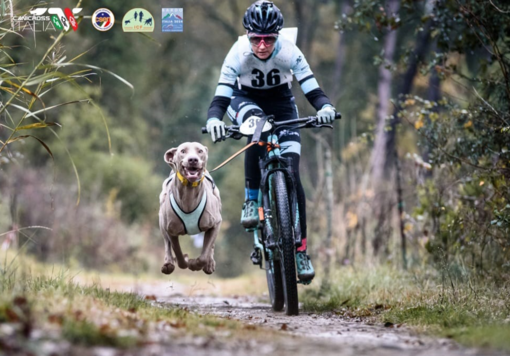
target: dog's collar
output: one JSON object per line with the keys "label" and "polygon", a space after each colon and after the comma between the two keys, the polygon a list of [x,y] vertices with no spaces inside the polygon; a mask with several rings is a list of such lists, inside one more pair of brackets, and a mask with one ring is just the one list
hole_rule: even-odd
{"label": "dog's collar", "polygon": [[[176,174],[177,177],[184,186],[188,186],[190,183],[178,170]],[[204,180],[205,176],[205,172],[204,172],[200,180],[193,182],[191,182],[191,187],[196,187]]]}

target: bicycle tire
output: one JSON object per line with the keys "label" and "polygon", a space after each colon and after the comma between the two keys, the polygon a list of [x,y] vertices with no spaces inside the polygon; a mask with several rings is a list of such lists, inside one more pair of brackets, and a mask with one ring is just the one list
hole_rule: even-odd
{"label": "bicycle tire", "polygon": [[285,310],[287,315],[298,315],[299,311],[298,300],[297,283],[295,259],[295,243],[293,233],[291,214],[289,206],[289,198],[285,178],[283,173],[279,171],[271,175],[272,182],[272,186],[274,194],[273,204],[276,203],[276,220],[273,214],[273,222],[275,219],[278,230],[277,241],[279,241],[280,253],[280,265],[285,303]]}
{"label": "bicycle tire", "polygon": [[265,266],[266,270],[266,276],[271,304],[274,311],[281,311],[284,307],[285,300],[284,297],[283,285],[280,265],[278,261],[270,260],[266,260]]}

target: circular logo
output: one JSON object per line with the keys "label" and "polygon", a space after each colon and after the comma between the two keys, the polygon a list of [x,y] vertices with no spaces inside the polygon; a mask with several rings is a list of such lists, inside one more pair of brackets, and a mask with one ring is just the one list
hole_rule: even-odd
{"label": "circular logo", "polygon": [[110,30],[113,26],[115,21],[115,19],[114,15],[112,11],[106,8],[100,8],[95,11],[92,17],[92,23],[95,28],[100,31],[106,31]]}
{"label": "circular logo", "polygon": [[152,14],[148,11],[142,8],[134,8],[127,12],[124,17],[122,21],[122,27],[124,32],[153,32],[155,27],[155,22]]}

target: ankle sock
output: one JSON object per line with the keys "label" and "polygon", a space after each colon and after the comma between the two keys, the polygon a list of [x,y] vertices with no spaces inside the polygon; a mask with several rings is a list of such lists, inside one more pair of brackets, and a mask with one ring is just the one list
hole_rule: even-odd
{"label": "ankle sock", "polygon": [[303,238],[302,239],[302,245],[298,248],[297,249],[298,252],[305,252],[306,254],[307,244],[307,238],[305,237]]}

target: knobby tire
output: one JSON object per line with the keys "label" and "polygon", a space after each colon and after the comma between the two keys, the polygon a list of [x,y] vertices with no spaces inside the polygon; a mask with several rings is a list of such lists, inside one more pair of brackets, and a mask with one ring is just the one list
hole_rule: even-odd
{"label": "knobby tire", "polygon": [[273,200],[273,204],[276,204],[276,216],[273,216],[273,221],[276,221],[278,235],[274,237],[279,241],[280,255],[280,265],[285,303],[285,310],[287,315],[298,315],[298,300],[297,283],[295,259],[295,243],[293,234],[291,214],[289,206],[289,198],[285,178],[283,172],[275,172],[272,176]]}
{"label": "knobby tire", "polygon": [[265,269],[266,267],[266,276],[271,304],[274,311],[281,311],[284,307],[284,303],[285,303],[283,287],[282,276],[279,261],[276,261],[272,260],[266,260]]}

